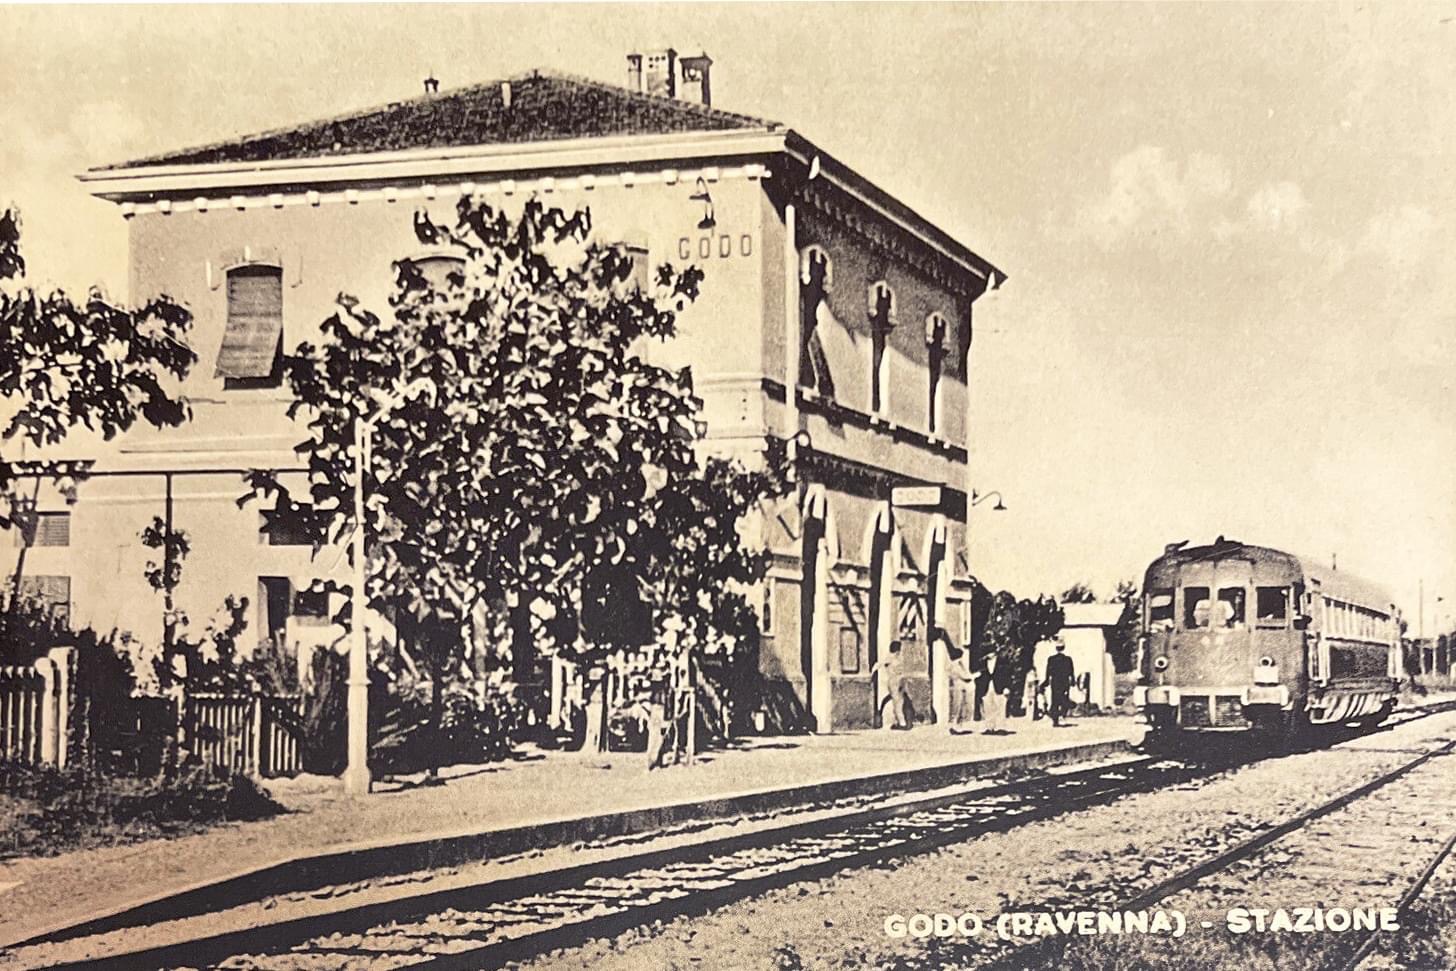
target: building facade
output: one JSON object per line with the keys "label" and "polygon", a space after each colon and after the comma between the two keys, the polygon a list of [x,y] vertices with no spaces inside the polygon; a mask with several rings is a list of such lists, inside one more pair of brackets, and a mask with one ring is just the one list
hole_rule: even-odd
{"label": "building facade", "polygon": [[932,624],[964,641],[970,590],[966,556],[968,379],[974,303],[1005,278],[997,268],[788,127],[711,107],[710,59],[665,51],[631,55],[627,88],[542,72],[405,101],[350,115],[92,171],[80,177],[90,193],[115,202],[129,225],[131,292],[136,300],[164,292],[191,310],[199,362],[184,387],[194,418],[180,430],[135,432],[106,447],[77,439],[67,451],[98,463],[72,501],[39,485],[35,508],[50,532],[16,540],[11,564],[82,624],[156,640],[163,626],[160,598],[142,580],[146,562],[159,556],[136,539],[147,523],[167,512],[192,543],[176,600],[196,626],[230,594],[250,597],[257,638],[326,642],[344,636],[303,592],[314,577],[345,574],[342,553],[312,550],[265,531],[256,505],[239,506],[242,470],[298,466],[278,363],[281,351],[315,335],[342,291],[387,314],[395,259],[431,257],[413,234],[415,210],[449,222],[462,194],[510,210],[532,197],[562,209],[590,208],[595,236],[640,250],[650,263],[697,264],[704,274],[701,297],[680,316],[678,337],[648,352],[659,363],[692,366],[711,449],[752,458],[771,437],[795,441],[796,494],[761,525],[775,561],[763,593],[760,720],[767,728],[825,730],[876,725],[889,689],[870,674],[892,640],[899,640],[917,718],[944,710],[943,663],[926,646]]}

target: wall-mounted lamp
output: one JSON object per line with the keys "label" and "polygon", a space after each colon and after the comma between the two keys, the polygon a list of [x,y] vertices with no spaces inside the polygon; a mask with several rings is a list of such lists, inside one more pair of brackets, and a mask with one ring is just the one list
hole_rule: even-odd
{"label": "wall-mounted lamp", "polygon": [[709,230],[716,227],[713,203],[707,184],[703,177],[699,176],[696,181],[696,191],[689,198],[694,201],[702,202],[704,206],[704,214],[697,227],[702,230]]}
{"label": "wall-mounted lamp", "polygon": [[996,503],[992,508],[993,511],[1005,511],[1007,507],[1004,502],[1000,493],[994,490],[984,494],[981,494],[974,490],[971,494],[970,506],[973,507],[993,496],[996,497]]}

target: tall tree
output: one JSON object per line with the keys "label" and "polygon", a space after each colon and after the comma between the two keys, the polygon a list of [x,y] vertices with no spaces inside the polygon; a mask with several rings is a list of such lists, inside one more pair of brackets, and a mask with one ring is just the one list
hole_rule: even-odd
{"label": "tall tree", "polygon": [[[197,359],[187,342],[192,316],[183,308],[162,295],[135,309],[116,307],[95,287],[79,302],[61,291],[41,292],[26,283],[26,264],[20,248],[21,224],[18,212],[9,208],[0,213],[0,302],[0,393],[9,416],[0,432],[0,447],[19,441],[38,447],[55,445],[79,425],[109,440],[141,420],[159,427],[180,425],[189,417],[188,405],[175,388]],[[16,514],[25,514],[27,502],[12,489],[21,473],[67,480],[85,473],[84,463],[35,460],[16,468],[13,454],[0,463],[0,525],[8,526]]]}
{"label": "tall tree", "polygon": [[701,272],[662,265],[643,286],[628,249],[593,241],[589,212],[566,213],[531,199],[516,217],[475,200],[461,199],[453,226],[439,226],[422,212],[414,224],[421,242],[459,255],[459,263],[443,273],[406,259],[397,263],[391,316],[381,319],[343,295],[318,344],[304,343],[284,361],[294,417],[307,423],[310,436],[297,447],[309,465],[307,495],[296,496],[270,472],[251,474],[252,496],[276,498],[267,519],[309,532],[317,546],[343,541],[351,529],[355,454],[365,422],[373,428],[363,485],[366,498],[368,602],[425,630],[437,679],[456,669],[465,623],[480,604],[514,599],[531,618],[527,633],[590,665],[643,635],[628,625],[581,622],[593,602],[692,600],[686,588],[673,596],[654,592],[679,579],[677,563],[703,545],[664,543],[668,522],[685,519],[703,494],[732,494],[733,476],[705,477],[694,447],[702,432],[689,374],[652,365],[640,352],[645,343],[673,336],[676,314],[697,296]]}

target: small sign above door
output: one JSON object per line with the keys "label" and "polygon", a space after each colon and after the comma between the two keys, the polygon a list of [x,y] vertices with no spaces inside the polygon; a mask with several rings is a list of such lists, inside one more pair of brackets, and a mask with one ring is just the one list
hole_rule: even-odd
{"label": "small sign above door", "polygon": [[942,503],[942,486],[904,486],[892,488],[891,501],[893,507],[900,508],[926,507],[931,508],[939,507]]}

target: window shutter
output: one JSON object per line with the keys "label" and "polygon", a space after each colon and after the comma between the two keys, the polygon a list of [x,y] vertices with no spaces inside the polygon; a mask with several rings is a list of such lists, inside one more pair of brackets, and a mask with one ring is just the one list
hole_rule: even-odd
{"label": "window shutter", "polygon": [[278,267],[254,265],[234,268],[227,276],[227,325],[216,368],[216,376],[228,378],[267,378],[274,372],[282,337],[282,272]]}

